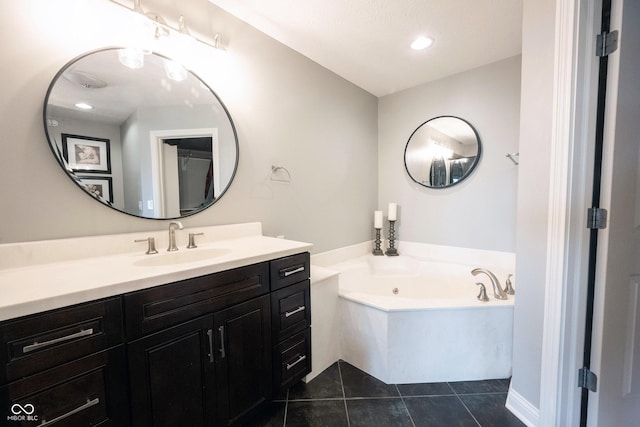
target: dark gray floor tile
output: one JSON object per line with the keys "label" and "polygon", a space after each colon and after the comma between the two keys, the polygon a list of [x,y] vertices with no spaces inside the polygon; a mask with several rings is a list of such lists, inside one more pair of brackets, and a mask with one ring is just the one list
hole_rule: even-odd
{"label": "dark gray floor tile", "polygon": [[507,393],[496,393],[494,394],[487,394],[465,395],[459,396],[461,399],[481,425],[483,427],[521,427],[526,426],[522,422],[509,411],[505,408],[505,404]]}
{"label": "dark gray floor tile", "polygon": [[347,406],[349,421],[351,427],[370,427],[375,426],[396,427],[412,427],[413,425],[406,407],[401,398],[385,398],[383,399],[365,399],[347,400]]}
{"label": "dark gray floor tile", "polygon": [[426,426],[433,427],[445,426],[470,427],[478,427],[478,425],[469,412],[460,401],[456,395],[450,396],[412,397],[404,397],[404,401],[414,422],[416,427]]}
{"label": "dark gray floor tile", "polygon": [[343,400],[317,400],[315,401],[299,401],[289,402],[285,422],[285,427],[337,427],[348,426],[345,404]]}
{"label": "dark gray floor tile", "polygon": [[336,362],[308,383],[301,382],[289,389],[289,400],[304,399],[343,398],[342,386],[340,379],[340,374],[337,361]]}
{"label": "dark gray floor tile", "polygon": [[429,383],[407,384],[397,384],[399,391],[402,396],[421,396],[444,395],[451,395],[455,394],[453,390],[448,383],[444,382],[439,383]]}
{"label": "dark gray floor tile", "polygon": [[387,384],[366,373],[343,361],[340,361],[340,368],[344,390],[346,398],[359,397],[395,397],[400,395],[395,385]]}
{"label": "dark gray floor tile", "polygon": [[510,380],[508,379],[496,379],[494,380],[468,381],[454,382],[449,382],[450,385],[457,394],[491,393],[502,392],[508,392]]}
{"label": "dark gray floor tile", "polygon": [[249,424],[253,427],[284,427],[284,418],[285,414],[286,402],[277,402],[272,404],[269,408],[262,412],[258,418],[252,420]]}

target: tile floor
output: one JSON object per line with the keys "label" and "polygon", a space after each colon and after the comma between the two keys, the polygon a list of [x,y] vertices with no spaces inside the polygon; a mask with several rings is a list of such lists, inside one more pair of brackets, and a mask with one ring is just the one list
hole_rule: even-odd
{"label": "tile floor", "polygon": [[306,385],[301,382],[275,401],[271,411],[252,425],[263,427],[299,427],[303,426],[352,427],[364,426],[369,427],[405,426],[410,427],[430,426],[517,427],[525,426],[504,407],[509,384],[509,379],[461,382],[393,385],[386,384],[343,361],[338,361]]}

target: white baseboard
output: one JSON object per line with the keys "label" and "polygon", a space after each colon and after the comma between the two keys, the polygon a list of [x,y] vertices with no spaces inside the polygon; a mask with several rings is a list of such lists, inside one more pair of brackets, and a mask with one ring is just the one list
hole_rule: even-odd
{"label": "white baseboard", "polygon": [[539,425],[540,413],[539,409],[532,404],[516,391],[510,388],[508,394],[506,404],[506,408],[511,412],[525,424],[529,427],[535,427]]}

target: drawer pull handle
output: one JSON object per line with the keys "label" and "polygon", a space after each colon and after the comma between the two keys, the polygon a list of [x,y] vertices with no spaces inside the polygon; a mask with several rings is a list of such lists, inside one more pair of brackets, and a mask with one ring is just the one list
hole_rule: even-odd
{"label": "drawer pull handle", "polygon": [[208,339],[209,343],[209,355],[208,353],[210,363],[213,363],[214,361],[213,342],[213,333],[212,329],[208,329],[207,332]]}
{"label": "drawer pull handle", "polygon": [[286,364],[286,369],[289,370],[291,369],[298,364],[303,361],[306,360],[306,355],[301,355],[296,361],[291,364]]}
{"label": "drawer pull handle", "polygon": [[302,272],[305,270],[305,267],[303,266],[297,268],[289,270],[282,270],[284,278],[289,276],[297,273]]}
{"label": "drawer pull handle", "polygon": [[226,357],[224,341],[224,326],[220,326],[218,329],[218,330],[220,334],[221,346],[219,350],[220,354],[221,354],[221,358],[225,358]]}
{"label": "drawer pull handle", "polygon": [[50,425],[62,420],[91,407],[99,404],[100,402],[99,398],[95,398],[95,399],[87,401],[87,403],[53,419],[49,421],[43,419],[41,423],[37,426],[41,427]]}
{"label": "drawer pull handle", "polygon": [[26,353],[37,350],[41,348],[77,338],[88,336],[93,334],[93,327],[88,329],[79,331],[79,332],[58,338],[47,341],[41,342],[35,342],[32,344],[24,346],[22,352]]}
{"label": "drawer pull handle", "polygon": [[306,309],[307,308],[303,305],[304,306],[299,306],[298,308],[294,310],[289,312],[285,312],[285,318],[287,318]]}

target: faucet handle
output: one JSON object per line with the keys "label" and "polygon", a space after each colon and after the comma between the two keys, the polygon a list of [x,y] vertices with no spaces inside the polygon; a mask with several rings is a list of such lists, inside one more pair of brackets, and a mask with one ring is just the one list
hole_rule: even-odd
{"label": "faucet handle", "polygon": [[195,236],[200,236],[205,234],[202,232],[198,233],[189,233],[188,237],[189,237],[187,249],[188,247],[188,249],[197,248],[197,246],[195,243]]}
{"label": "faucet handle", "polygon": [[513,275],[514,274],[509,274],[505,282],[505,293],[509,295],[515,295],[515,291],[512,284],[511,278]]}
{"label": "faucet handle", "polygon": [[145,239],[138,239],[133,241],[136,242],[148,242],[148,248],[146,252],[146,254],[157,254],[158,252],[155,247],[155,241],[154,237],[150,237]]}
{"label": "faucet handle", "polygon": [[477,282],[476,285],[480,286],[480,291],[477,297],[477,299],[483,302],[485,302],[489,301],[489,299],[486,292],[486,288],[484,284],[480,282]]}

